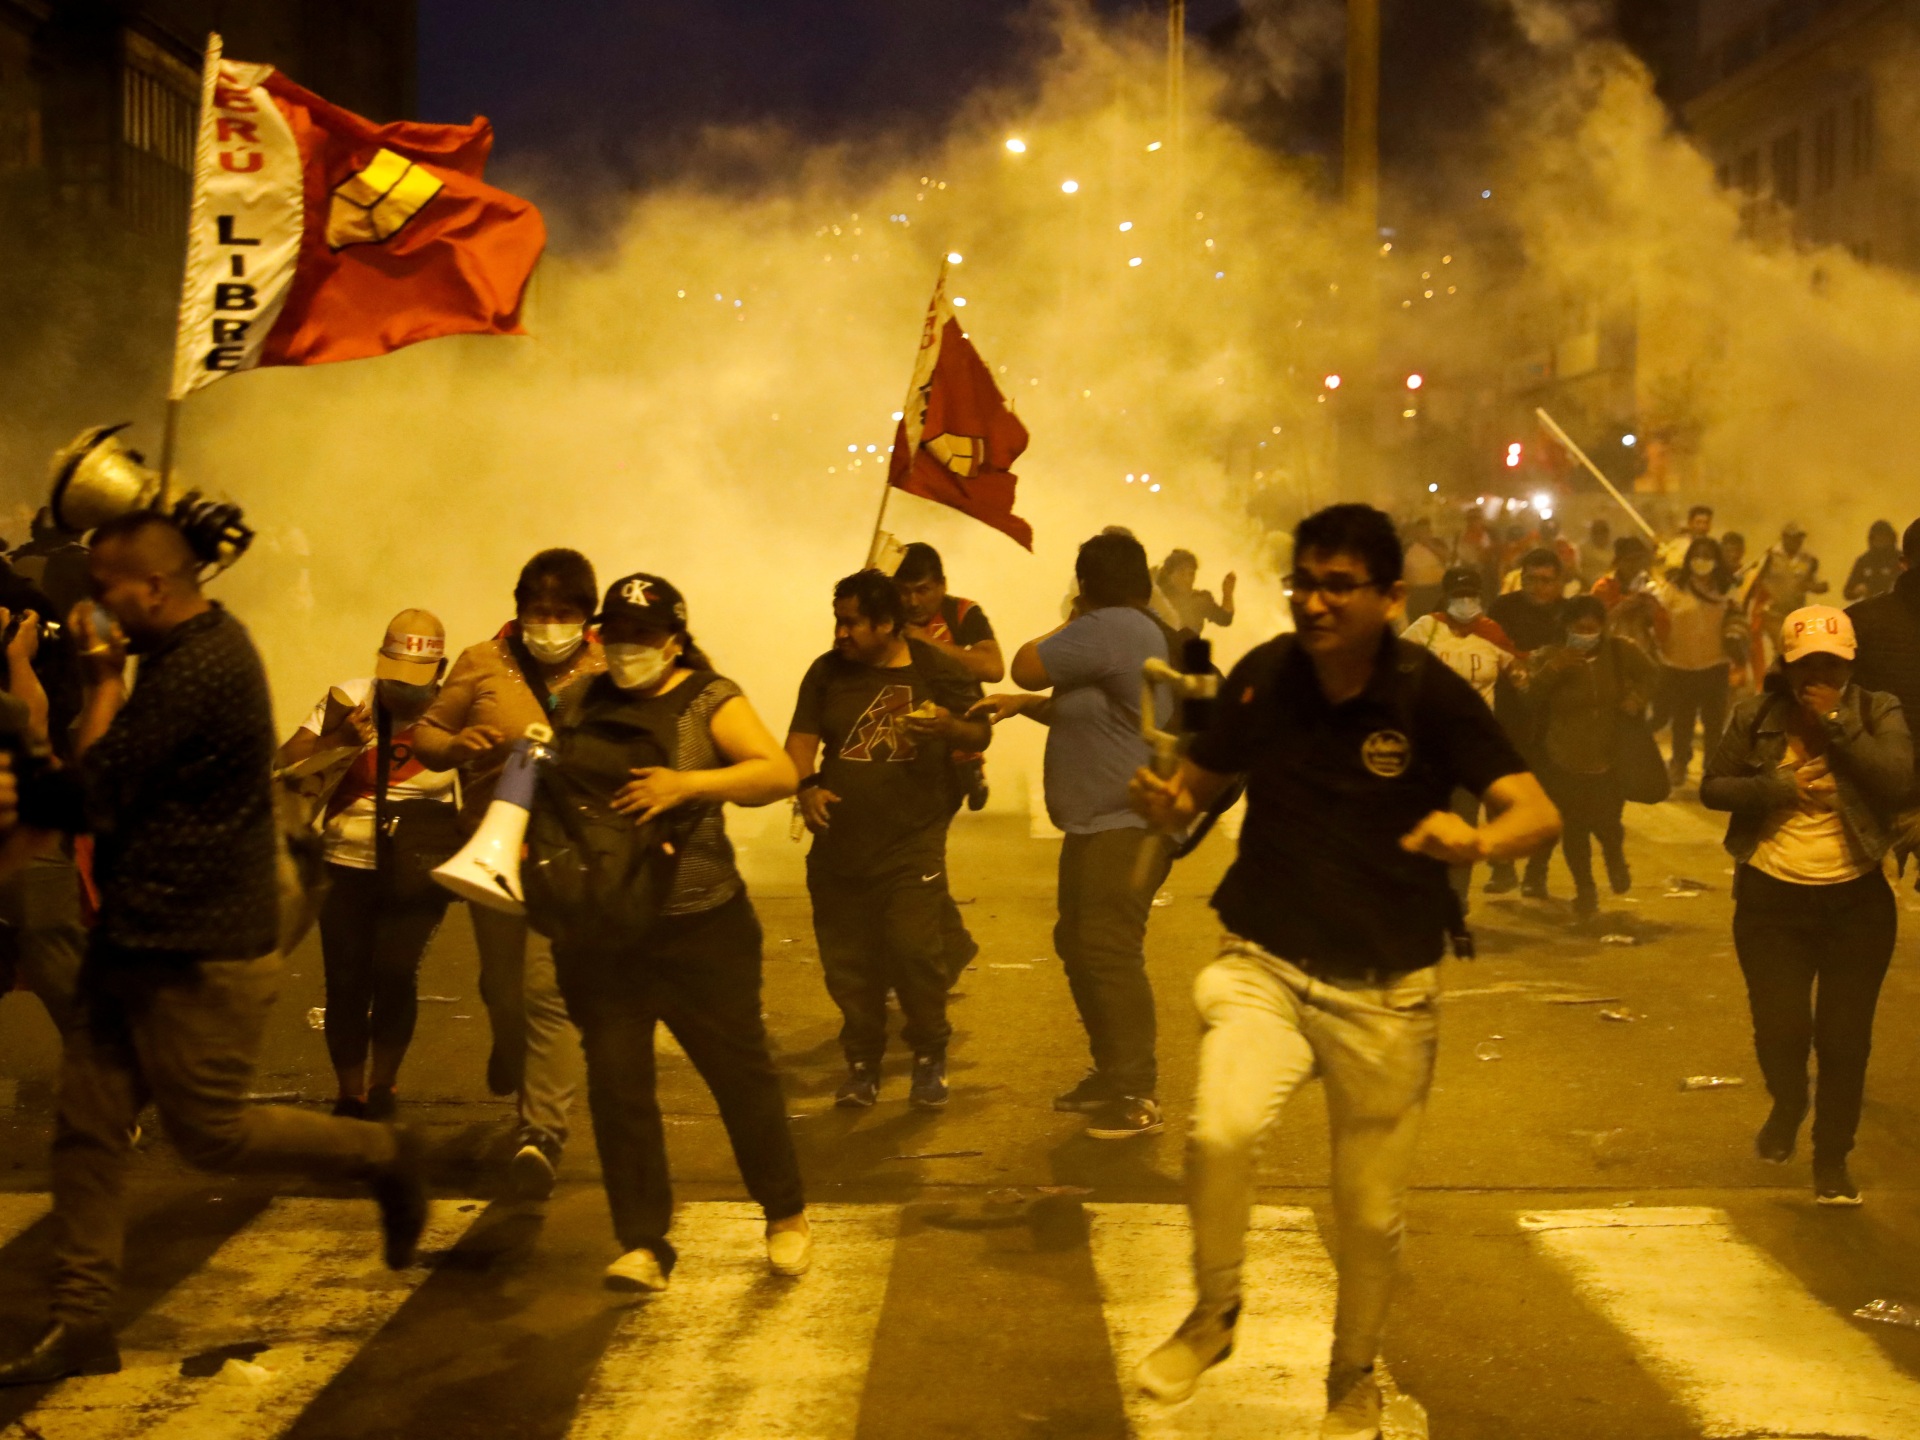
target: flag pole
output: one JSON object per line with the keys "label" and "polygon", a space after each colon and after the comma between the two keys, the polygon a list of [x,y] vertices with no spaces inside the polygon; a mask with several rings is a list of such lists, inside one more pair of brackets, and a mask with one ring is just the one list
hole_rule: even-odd
{"label": "flag pole", "polygon": [[187,243],[183,262],[179,304],[176,311],[176,335],[173,366],[164,421],[160,463],[161,489],[159,504],[163,510],[170,505],[172,472],[178,437],[179,419],[185,396],[180,371],[181,339],[180,330],[185,318],[188,279],[192,261],[192,239],[204,182],[212,162],[212,130],[208,123],[223,52],[223,39],[217,31],[209,31],[204,51],[200,105],[197,115],[193,178],[187,217]]}
{"label": "flag pole", "polygon": [[[921,420],[914,408],[931,376],[931,366],[926,357],[939,343],[939,314],[949,262],[943,255],[933,294],[930,301],[902,415],[902,433],[907,449],[906,463],[910,467],[921,437]],[[878,568],[885,517],[892,488],[893,457],[890,453],[867,560],[867,568]]]}
{"label": "flag pole", "polygon": [[892,487],[889,468],[888,478],[883,481],[882,493],[867,556],[867,568],[877,568],[884,522]]}
{"label": "flag pole", "polygon": [[1536,407],[1536,415],[1558,440],[1601,484],[1632,518],[1651,540],[1658,544],[1659,538],[1657,531],[1624,496],[1543,407]]}

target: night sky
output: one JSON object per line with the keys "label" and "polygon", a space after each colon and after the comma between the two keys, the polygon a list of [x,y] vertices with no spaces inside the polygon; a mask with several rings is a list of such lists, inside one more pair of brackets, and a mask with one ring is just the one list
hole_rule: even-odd
{"label": "night sky", "polygon": [[[481,112],[493,119],[502,157],[529,150],[551,155],[591,153],[602,162],[648,157],[704,124],[772,119],[821,140],[888,128],[937,126],[979,83],[1017,81],[1046,52],[1031,0],[649,0],[626,5],[595,0],[422,0],[420,100],[422,118],[456,121]],[[1387,69],[1436,76],[1487,22],[1483,0],[1387,0]],[[1231,24],[1237,0],[1189,0],[1189,26],[1197,42]],[[1107,13],[1160,9],[1160,0],[1102,0]],[[1405,73],[1399,92],[1426,87]]]}
{"label": "night sky", "polygon": [[[431,121],[490,116],[505,182],[533,164],[544,204],[562,203],[613,186],[643,185],[682,164],[702,126],[771,121],[810,141],[933,136],[981,84],[1019,86],[1048,54],[1044,0],[472,0],[422,0],[420,11],[420,114]],[[1396,174],[1408,199],[1459,165],[1471,170],[1473,137],[1503,63],[1489,57],[1522,55],[1505,0],[1383,0],[1383,163],[1391,193]],[[1318,72],[1287,102],[1275,97],[1238,118],[1263,141],[1296,152],[1337,157],[1341,107],[1338,44]],[[1254,64],[1239,37],[1240,0],[1188,0],[1192,39],[1232,64]],[[1682,0],[1617,0],[1628,33],[1686,8]],[[1164,0],[1095,0],[1104,13],[1163,14]],[[1257,0],[1279,14],[1344,0]]]}

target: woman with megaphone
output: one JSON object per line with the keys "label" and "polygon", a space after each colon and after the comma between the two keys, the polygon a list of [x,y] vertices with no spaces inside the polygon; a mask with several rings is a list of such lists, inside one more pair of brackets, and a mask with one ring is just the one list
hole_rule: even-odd
{"label": "woman with megaphone", "polygon": [[780,1275],[799,1276],[811,1261],[811,1240],[785,1103],[761,1018],[762,935],[725,832],[722,804],[763,805],[793,796],[796,770],[737,685],[716,673],[688,633],[685,603],[675,587],[655,575],[633,574],[611,585],[597,617],[608,669],[556,697],[551,758],[543,765],[528,827],[522,883],[530,922],[552,937],[559,986],[585,1045],[590,1110],[620,1255],[604,1273],[608,1288],[630,1291],[664,1290],[677,1256],[667,1237],[673,1206],[654,1060],[655,1028],[663,1021],[714,1094],[747,1189],[766,1215],[769,1266]]}

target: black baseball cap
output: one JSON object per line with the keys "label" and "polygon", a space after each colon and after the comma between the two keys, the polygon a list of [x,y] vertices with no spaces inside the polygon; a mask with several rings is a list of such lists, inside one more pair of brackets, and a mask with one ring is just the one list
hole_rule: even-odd
{"label": "black baseball cap", "polygon": [[647,629],[684,633],[687,628],[685,600],[671,583],[660,577],[642,572],[637,572],[614,581],[607,590],[599,614],[593,618],[596,625],[603,625],[615,619],[628,621]]}
{"label": "black baseball cap", "polygon": [[1446,571],[1443,580],[1443,593],[1449,596],[1468,593],[1479,593],[1483,588],[1483,578],[1477,569],[1466,566],[1455,566]]}

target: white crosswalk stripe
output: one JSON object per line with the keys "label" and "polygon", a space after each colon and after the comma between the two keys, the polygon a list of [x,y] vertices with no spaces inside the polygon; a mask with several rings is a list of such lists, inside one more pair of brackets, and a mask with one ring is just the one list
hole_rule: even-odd
{"label": "white crosswalk stripe", "polygon": [[755,1205],[717,1202],[683,1206],[676,1216],[673,1239],[686,1262],[676,1270],[668,1291],[637,1303],[603,1355],[577,1410],[569,1440],[709,1440],[728,1435],[770,1440],[846,1440],[855,1433],[868,1364],[892,1265],[900,1212],[893,1206],[817,1205],[808,1207],[819,1259],[811,1273],[797,1280],[774,1276],[766,1266],[763,1217]]}
{"label": "white crosswalk stripe", "polygon": [[[674,1230],[684,1260],[667,1292],[632,1304],[598,1358],[572,1417],[568,1440],[848,1440],[877,1419],[861,1412],[881,1324],[913,1322],[893,1307],[903,1285],[940,1283],[937,1271],[896,1276],[897,1204],[813,1206],[817,1262],[807,1277],[789,1281],[767,1271],[760,1212],[747,1203],[705,1202],[682,1206]],[[1879,1440],[1920,1438],[1920,1382],[1898,1368],[1864,1328],[1816,1298],[1717,1209],[1677,1207],[1513,1212],[1533,1251],[1643,1356],[1647,1373],[1689,1412],[1705,1437],[1842,1436]],[[371,1208],[363,1200],[276,1199],[122,1334],[123,1373],[65,1381],[26,1414],[24,1434],[63,1440],[251,1440],[282,1434],[432,1273],[426,1265],[395,1276],[381,1267]],[[1131,1440],[1308,1440],[1317,1433],[1336,1279],[1312,1210],[1257,1205],[1248,1237],[1244,1311],[1233,1357],[1210,1373],[1189,1405],[1161,1407],[1131,1386],[1133,1366],[1179,1324],[1192,1300],[1187,1218],[1176,1204],[1088,1204],[1092,1265]],[[482,1210],[478,1202],[437,1201],[423,1248],[442,1251],[456,1242]],[[0,1194],[0,1244],[19,1238],[48,1212],[45,1194]],[[183,1374],[183,1361],[245,1345],[267,1346],[251,1361]],[[1524,1307],[1529,1277],[1520,1269],[1488,1293]]]}
{"label": "white crosswalk stripe", "polygon": [[[121,1373],[66,1381],[30,1412],[26,1424],[44,1440],[257,1440],[279,1434],[401,1306],[430,1273],[423,1266],[396,1273],[384,1269],[373,1208],[366,1200],[279,1198],[223,1244],[205,1264],[123,1332]],[[450,1200],[434,1202],[422,1249],[442,1249],[454,1243],[479,1213],[479,1205]],[[266,1345],[251,1363],[228,1362],[209,1378],[183,1376],[182,1360],[231,1345]]]}
{"label": "white crosswalk stripe", "polygon": [[1093,1253],[1112,1347],[1133,1435],[1140,1440],[1182,1440],[1186,1437],[1215,1437],[1219,1440],[1287,1440],[1314,1435],[1325,1407],[1324,1374],[1331,1338],[1335,1291],[1334,1273],[1310,1209],[1256,1206],[1248,1236],[1245,1282],[1248,1303],[1236,1333],[1234,1355],[1207,1375],[1193,1401],[1178,1407],[1161,1406],[1131,1384],[1132,1368],[1178,1326],[1193,1303],[1190,1233],[1184,1206],[1159,1204],[1091,1205]]}
{"label": "white crosswalk stripe", "polygon": [[20,1192],[0,1192],[0,1246],[13,1241],[50,1213],[51,1197],[44,1193]]}
{"label": "white crosswalk stripe", "polygon": [[1568,1272],[1583,1295],[1639,1349],[1666,1388],[1688,1406],[1707,1436],[1843,1436],[1869,1440],[1911,1440],[1920,1434],[1920,1384],[1899,1371],[1867,1336],[1807,1293],[1789,1273],[1736,1234],[1725,1212],[1705,1207],[1539,1211],[1520,1218],[1540,1249]]}

